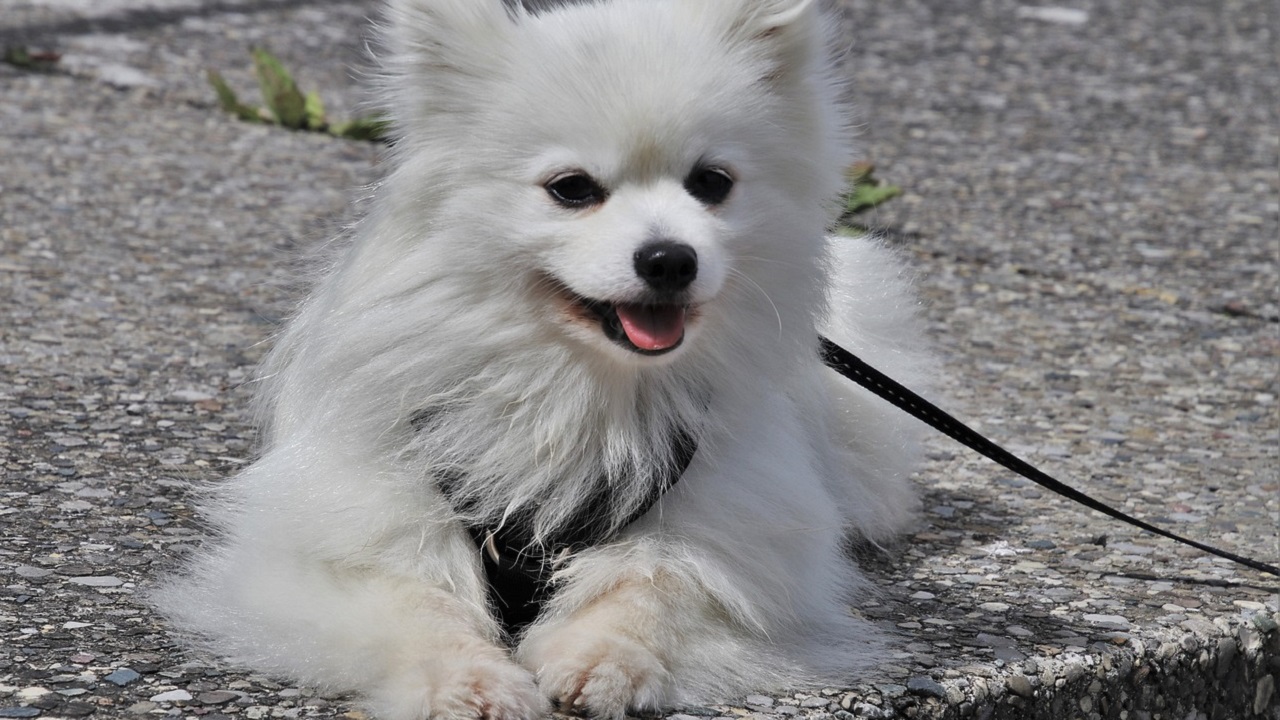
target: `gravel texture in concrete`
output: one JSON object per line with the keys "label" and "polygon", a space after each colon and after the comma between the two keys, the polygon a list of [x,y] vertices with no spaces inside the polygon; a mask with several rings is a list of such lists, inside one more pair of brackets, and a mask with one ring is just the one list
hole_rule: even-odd
{"label": "gravel texture in concrete", "polygon": [[[359,717],[353,704],[187,654],[139,598],[149,583],[201,537],[189,487],[233,473],[254,451],[245,384],[274,327],[300,297],[301,268],[360,207],[351,203],[380,172],[377,146],[237,122],[216,109],[203,70],[214,66],[255,102],[247,49],[267,45],[341,117],[360,110],[357,70],[370,2],[351,0],[7,0],[0,15],[0,44],[62,53],[49,73],[0,66],[0,501],[0,717]],[[945,406],[1033,462],[1131,513],[1212,544],[1280,562],[1280,303],[1280,87],[1275,4],[1261,0],[1082,0],[1060,8],[1003,1],[840,0],[863,153],[907,193],[869,217],[915,260],[932,333],[946,359]],[[899,654],[879,675],[836,687],[728,699],[731,704],[680,709],[675,718],[1105,718],[1191,720],[1280,719],[1280,580],[1143,534],[1069,504],[937,437],[918,480],[926,501],[920,528],[896,547],[862,554],[885,593],[855,609],[900,634]]]}

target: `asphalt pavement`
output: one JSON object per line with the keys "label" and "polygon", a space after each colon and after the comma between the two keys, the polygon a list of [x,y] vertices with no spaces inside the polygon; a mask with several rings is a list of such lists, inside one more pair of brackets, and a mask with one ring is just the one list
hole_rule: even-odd
{"label": "asphalt pavement", "polygon": [[[303,268],[361,209],[351,202],[381,173],[379,145],[241,122],[219,110],[203,73],[216,67],[245,99],[256,101],[248,49],[267,46],[340,118],[362,112],[359,70],[372,2],[360,0],[5,0],[0,12],[0,46],[25,49],[46,67],[0,66],[0,549],[0,717],[359,717],[349,700],[253,675],[186,651],[140,599],[149,585],[202,537],[191,488],[235,472],[254,452],[247,382],[273,331],[301,297]],[[1067,7],[1026,6],[1003,0],[841,0],[844,56],[864,156],[906,193],[865,217],[913,260],[932,336],[944,358],[943,405],[1043,468],[1129,512],[1206,542],[1280,563],[1280,63],[1276,51],[1280,9],[1266,0],[1075,0]],[[1280,579],[1156,539],[1050,495],[939,437],[917,479],[926,501],[919,531],[864,559],[884,594],[855,608],[899,634],[898,654],[878,675],[833,688],[798,688],[679,710],[682,716],[784,718],[1280,719]]]}

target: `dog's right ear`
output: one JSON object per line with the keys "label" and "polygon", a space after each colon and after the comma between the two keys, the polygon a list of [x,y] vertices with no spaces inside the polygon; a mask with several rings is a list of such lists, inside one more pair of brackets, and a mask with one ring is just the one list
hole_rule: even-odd
{"label": "dog's right ear", "polygon": [[491,78],[506,56],[511,34],[521,10],[511,9],[501,0],[388,0],[381,30],[380,64],[383,72],[387,104],[395,122],[401,126],[434,113],[462,109],[456,103],[476,96],[475,86],[480,79]]}

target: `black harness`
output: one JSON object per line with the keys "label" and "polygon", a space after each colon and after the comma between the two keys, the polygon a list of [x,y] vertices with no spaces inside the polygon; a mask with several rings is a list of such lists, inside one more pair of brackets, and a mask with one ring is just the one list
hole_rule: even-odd
{"label": "black harness", "polygon": [[[680,479],[696,452],[696,443],[686,431],[678,430],[672,444],[671,461],[644,501],[624,522],[614,527],[607,523],[608,498],[604,487],[587,501],[551,540],[535,547],[531,511],[519,515],[496,528],[478,524],[467,528],[483,557],[490,603],[501,625],[511,636],[535,620],[550,590],[550,577],[559,561],[577,550],[608,541],[614,533],[641,518]],[[821,359],[829,367],[958,442],[1051,491],[1138,528],[1272,575],[1280,576],[1280,568],[1191,540],[1127,515],[1055,479],[992,442],[824,336],[820,340]],[[441,482],[441,490],[461,511],[466,508],[454,498],[455,482]]]}
{"label": "black harness", "polygon": [[[481,524],[468,526],[467,530],[480,550],[487,582],[490,605],[502,627],[511,636],[535,620],[548,594],[551,575],[560,560],[578,550],[603,543],[618,531],[632,524],[648,512],[666,492],[680,480],[696,452],[696,442],[686,431],[678,430],[672,442],[670,461],[643,501],[621,524],[609,524],[609,499],[604,485],[565,522],[557,534],[539,544],[534,544],[532,510],[521,512],[498,527]],[[441,490],[460,510],[466,507],[455,498],[456,482],[441,482]]]}

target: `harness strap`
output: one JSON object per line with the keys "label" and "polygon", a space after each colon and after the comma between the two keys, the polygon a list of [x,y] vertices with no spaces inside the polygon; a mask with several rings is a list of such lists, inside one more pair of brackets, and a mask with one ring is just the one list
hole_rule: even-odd
{"label": "harness strap", "polygon": [[[671,444],[671,457],[665,473],[654,486],[643,502],[622,522],[614,526],[607,523],[609,505],[608,488],[602,483],[595,494],[582,504],[556,535],[539,545],[534,543],[531,512],[524,512],[500,526],[474,525],[466,528],[482,554],[490,604],[500,624],[510,637],[535,620],[549,592],[551,576],[559,561],[578,550],[605,542],[617,531],[639,520],[680,480],[697,450],[697,443],[687,431],[678,428]],[[453,483],[442,483],[443,492],[453,501]]]}
{"label": "harness strap", "polygon": [[829,339],[821,337],[821,359],[831,368],[916,418],[989,459],[1049,490],[1116,519],[1147,531],[1260,571],[1280,576],[1280,567],[1245,557],[1186,538],[1121,512],[1090,496],[1055,479],[991,441],[866,363]]}

